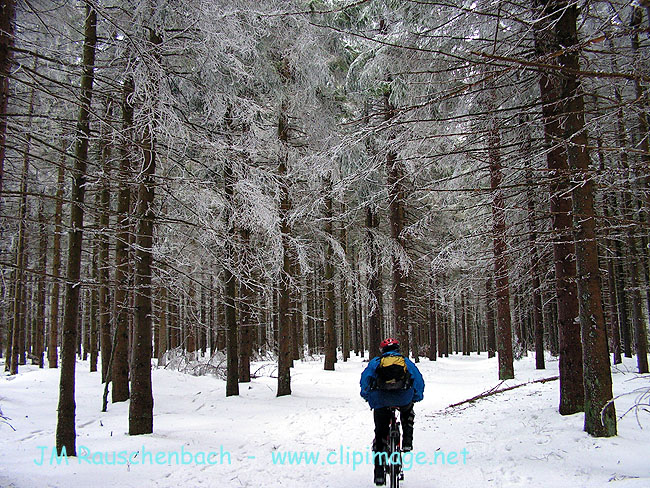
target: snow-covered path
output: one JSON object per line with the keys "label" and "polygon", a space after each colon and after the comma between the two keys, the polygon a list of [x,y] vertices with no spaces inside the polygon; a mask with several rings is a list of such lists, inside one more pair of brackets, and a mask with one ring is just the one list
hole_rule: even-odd
{"label": "snow-covered path", "polygon": [[[275,378],[261,377],[240,388],[240,397],[225,398],[225,382],[212,376],[197,377],[162,369],[153,371],[155,408],[154,435],[128,437],[128,404],[111,405],[107,413],[101,413],[102,386],[97,373],[87,373],[87,363],[77,363],[77,449],[87,457],[57,461],[51,458],[54,443],[59,371],[25,367],[17,377],[3,376],[0,380],[0,408],[15,430],[1,422],[0,465],[0,487],[66,487],[70,486],[115,487],[372,487],[372,469],[365,461],[371,443],[373,426],[371,412],[358,394],[358,380],[365,365],[358,357],[346,363],[338,361],[335,372],[322,371],[321,361],[297,362],[292,372],[292,397],[275,398]],[[557,414],[558,382],[529,385],[451,410],[444,407],[492,388],[497,384],[496,361],[483,355],[419,362],[426,383],[425,400],[416,406],[416,428],[412,468],[406,472],[404,487],[474,487],[481,483],[491,487],[546,486],[557,487],[650,487],[649,437],[650,413],[642,413],[639,420],[646,430],[641,430],[633,413],[619,421],[619,436],[611,439],[594,439],[582,432],[582,415],[562,417]],[[635,375],[633,361],[629,360],[614,373],[615,394],[650,386],[650,375]],[[526,358],[516,363],[516,379],[501,386],[557,375],[557,362],[549,361],[545,371],[535,371],[533,358]],[[277,456],[310,454],[310,464],[290,464],[287,456],[282,466]],[[619,415],[633,403],[634,394],[616,401]]]}

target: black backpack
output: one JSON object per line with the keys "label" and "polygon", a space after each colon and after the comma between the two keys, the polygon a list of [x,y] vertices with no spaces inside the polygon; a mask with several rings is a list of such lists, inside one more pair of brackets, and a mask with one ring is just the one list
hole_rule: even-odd
{"label": "black backpack", "polygon": [[376,385],[379,390],[399,390],[409,388],[411,384],[411,377],[406,365],[405,357],[399,355],[387,355],[380,358],[380,363],[376,371]]}

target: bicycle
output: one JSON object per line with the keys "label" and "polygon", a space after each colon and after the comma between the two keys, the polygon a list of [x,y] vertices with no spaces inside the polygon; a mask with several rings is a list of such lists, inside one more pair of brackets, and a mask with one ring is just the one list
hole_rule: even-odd
{"label": "bicycle", "polygon": [[386,444],[386,463],[383,464],[385,475],[384,479],[388,478],[390,488],[399,488],[399,484],[404,478],[402,467],[401,432],[400,423],[397,419],[398,407],[390,407],[391,417],[389,428],[389,432]]}

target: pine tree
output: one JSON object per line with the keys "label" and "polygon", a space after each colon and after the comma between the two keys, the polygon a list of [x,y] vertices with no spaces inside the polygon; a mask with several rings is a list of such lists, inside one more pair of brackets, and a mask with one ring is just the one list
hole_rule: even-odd
{"label": "pine tree", "polygon": [[131,99],[134,92],[134,81],[128,74],[123,84],[122,100],[123,138],[120,144],[120,165],[118,174],[120,183],[117,202],[117,227],[115,247],[115,272],[114,276],[115,290],[114,296],[115,310],[115,341],[112,353],[113,357],[111,374],[113,403],[125,401],[129,398],[129,363],[128,354],[129,344],[128,317],[129,311],[127,285],[128,279],[130,227],[129,211],[131,204],[131,153],[132,147],[130,139],[132,133],[134,108]]}
{"label": "pine tree", "polygon": [[14,27],[15,17],[15,0],[3,0],[0,6],[0,193],[3,189],[4,171],[4,166],[6,153],[8,104],[10,96],[9,87],[9,83],[10,73],[13,61],[13,49],[15,41]]}
{"label": "pine tree", "polygon": [[[541,94],[543,119],[546,142],[549,147],[547,151],[547,162],[550,173],[550,207],[553,229],[555,233],[553,246],[555,273],[558,317],[560,364],[560,403],[559,410],[562,416],[584,411],[584,399],[582,353],[578,315],[579,310],[576,283],[575,247],[571,230],[573,224],[571,215],[572,205],[567,177],[569,170],[568,155],[564,146],[554,142],[565,138],[565,130],[562,125],[565,98],[568,94],[564,90],[564,79],[556,72],[541,71],[539,81]],[[548,56],[562,51],[564,39],[558,37],[554,26],[562,16],[563,6],[553,0],[547,1],[538,0],[540,20],[535,23],[535,46],[539,56]]]}
{"label": "pine tree", "polygon": [[81,259],[84,210],[83,211],[90,130],[90,118],[94,73],[95,50],[97,39],[97,14],[91,2],[85,1],[84,39],[82,63],[81,93],[77,126],[77,135],[71,199],[70,228],[68,243],[68,255],[65,294],[65,303],[62,334],[60,385],[56,437],[57,454],[61,455],[64,448],[67,456],[76,456],[75,405],[75,354],[79,305]]}

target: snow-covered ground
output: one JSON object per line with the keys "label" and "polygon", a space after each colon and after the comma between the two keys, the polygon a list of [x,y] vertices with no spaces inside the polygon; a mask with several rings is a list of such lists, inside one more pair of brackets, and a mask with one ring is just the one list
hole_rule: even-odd
{"label": "snow-covered ground", "polygon": [[[86,362],[77,363],[77,449],[85,458],[52,459],[60,371],[24,366],[17,377],[0,377],[0,407],[12,426],[0,422],[0,487],[32,488],[81,486],[96,487],[372,487],[372,466],[365,463],[373,433],[372,413],[359,395],[358,379],[365,364],[358,357],[346,363],[338,361],[335,372],[322,371],[322,361],[297,362],[292,372],[292,396],[276,399],[272,365],[257,362],[253,367],[266,373],[240,388],[240,397],[225,398],[225,382],[213,376],[198,377],[160,368],[153,371],[155,410],[153,435],[128,437],[128,404],[109,405],[108,413],[101,413],[102,389],[99,373],[89,373]],[[557,415],[558,381],[533,384],[449,410],[447,406],[497,386],[497,362],[482,355],[419,362],[426,383],[425,400],[416,405],[416,429],[411,469],[406,472],[404,487],[531,487],[650,487],[650,412],[630,413],[619,422],[619,436],[608,439],[593,439],[582,431],[583,415],[564,416]],[[615,395],[650,387],[650,376],[634,374],[634,360],[628,360],[614,372]],[[546,371],[535,371],[533,357],[516,362],[516,378],[501,386],[557,375],[557,362],[549,358]],[[309,453],[311,465],[282,463],[276,457],[289,454]],[[629,394],[616,401],[619,415],[630,407],[639,394]]]}

